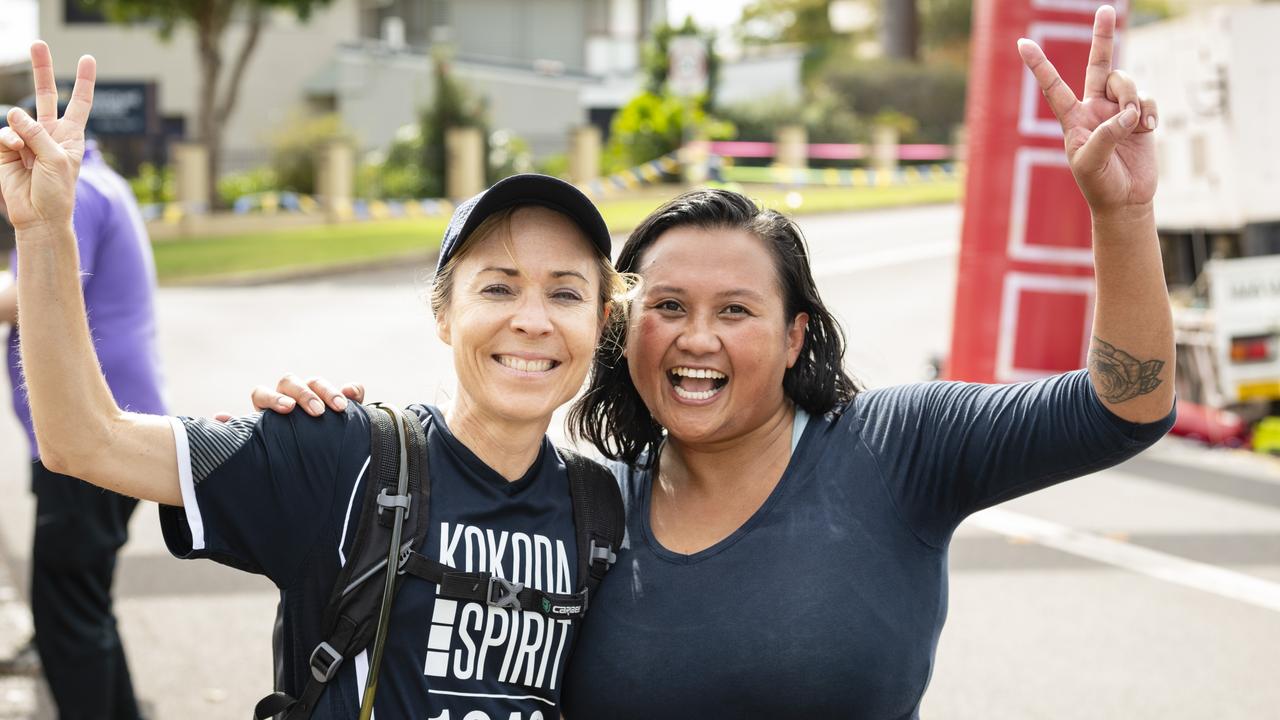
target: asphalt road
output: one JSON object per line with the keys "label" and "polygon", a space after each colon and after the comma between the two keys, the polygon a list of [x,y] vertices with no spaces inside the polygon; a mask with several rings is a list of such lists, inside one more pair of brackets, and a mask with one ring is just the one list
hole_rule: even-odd
{"label": "asphalt road", "polygon": [[[952,546],[949,617],[923,713],[926,718],[1275,718],[1280,699],[1276,659],[1280,641],[1280,463],[1164,441],[1146,455],[1117,468],[1015,501],[965,523]],[[434,336],[418,267],[409,267],[254,288],[164,288],[159,295],[161,341],[174,412],[194,415],[247,410],[250,386],[273,381],[285,370],[365,381],[371,400],[444,402],[452,384],[451,358]],[[119,613],[139,693],[154,703],[157,718],[245,718],[253,702],[270,689],[270,633],[276,594],[265,580],[203,562],[174,561],[164,550],[153,506],[138,511],[118,576]],[[950,206],[847,215],[815,216],[802,220],[825,298],[846,325],[850,368],[872,386],[921,380],[929,356],[947,350],[959,228],[959,209]],[[22,438],[7,412],[0,422],[0,465],[14,471],[0,477],[0,555],[0,652],[25,633],[24,590],[5,590],[5,573],[21,587],[27,572],[32,513]],[[0,681],[0,717],[51,717],[24,682]]]}

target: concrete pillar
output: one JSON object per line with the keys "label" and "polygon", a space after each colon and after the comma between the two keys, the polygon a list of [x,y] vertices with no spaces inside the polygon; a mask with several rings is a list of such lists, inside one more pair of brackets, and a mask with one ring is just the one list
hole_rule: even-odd
{"label": "concrete pillar", "polygon": [[895,172],[898,166],[898,154],[899,134],[896,128],[884,125],[873,127],[871,157],[871,167],[878,172]]}
{"label": "concrete pillar", "polygon": [[449,199],[462,200],[473,196],[485,189],[486,165],[484,155],[484,140],[481,128],[469,127],[455,127],[446,129],[446,161],[445,166],[446,194]]}
{"label": "concrete pillar", "polygon": [[598,179],[602,144],[602,134],[596,125],[587,125],[573,128],[570,133],[568,165],[569,178],[574,184],[583,185]]}
{"label": "concrete pillar", "polygon": [[808,160],[807,149],[807,129],[800,125],[785,125],[775,128],[775,164],[783,168],[796,170],[806,168]]}
{"label": "concrete pillar", "polygon": [[208,155],[206,147],[202,144],[191,142],[177,142],[172,147],[171,156],[174,168],[175,192],[176,200],[184,214],[205,214],[209,213],[208,202]]}
{"label": "concrete pillar", "polygon": [[951,135],[953,151],[953,161],[958,164],[967,163],[968,138],[967,127],[963,124],[959,124],[954,127]]}
{"label": "concrete pillar", "polygon": [[682,168],[682,173],[685,183],[692,185],[699,185],[707,182],[709,175],[709,165],[711,145],[707,139],[695,139],[684,145],[680,150],[678,155]]}
{"label": "concrete pillar", "polygon": [[348,142],[335,141],[326,144],[318,151],[317,164],[316,193],[330,219],[337,220],[350,205],[354,195],[355,165],[355,150]]}

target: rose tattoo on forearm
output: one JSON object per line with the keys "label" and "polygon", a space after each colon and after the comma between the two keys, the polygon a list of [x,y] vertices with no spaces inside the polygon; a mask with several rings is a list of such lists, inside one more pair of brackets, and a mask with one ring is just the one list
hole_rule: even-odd
{"label": "rose tattoo on forearm", "polygon": [[1094,335],[1089,355],[1089,366],[1099,386],[1098,394],[1113,405],[1153,392],[1163,381],[1158,377],[1166,362],[1161,360],[1140,360]]}

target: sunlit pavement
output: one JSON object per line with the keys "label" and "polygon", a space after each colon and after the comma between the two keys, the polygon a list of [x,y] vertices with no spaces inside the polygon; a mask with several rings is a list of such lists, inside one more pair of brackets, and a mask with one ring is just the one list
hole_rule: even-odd
{"label": "sunlit pavement", "polygon": [[[1280,683],[1274,682],[1276,649],[1280,647],[1280,462],[1165,440],[1146,455],[1123,466],[1015,501],[962,527],[952,545],[950,610],[923,713],[926,718],[1252,718],[1272,716],[1280,705]],[[159,293],[161,341],[174,411],[185,415],[247,410],[252,385],[273,382],[285,370],[365,381],[371,400],[443,402],[453,382],[450,356],[435,338],[413,267],[255,288],[166,288]],[[270,633],[276,596],[268,581],[205,562],[173,561],[163,548],[154,507],[144,505],[136,515],[116,585],[120,617],[139,695],[155,703],[158,718],[245,718],[257,698],[271,689]],[[823,293],[849,331],[849,366],[871,386],[921,380],[929,356],[947,350],[960,216],[955,206],[897,211],[812,217],[803,221]],[[26,585],[32,512],[23,441],[8,413],[0,424],[0,466],[12,469],[0,479],[0,548],[8,562],[0,578]],[[0,718],[53,717],[35,696],[29,681],[1,680]],[[23,591],[0,591],[0,653],[26,637]]]}

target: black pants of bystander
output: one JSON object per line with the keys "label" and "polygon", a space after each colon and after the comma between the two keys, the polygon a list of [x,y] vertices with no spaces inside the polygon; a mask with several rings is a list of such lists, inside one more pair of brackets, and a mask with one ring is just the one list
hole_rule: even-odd
{"label": "black pants of bystander", "polygon": [[32,560],[31,601],[36,641],[44,671],[61,720],[136,720],[140,717],[127,662],[114,615],[111,590],[118,552],[128,538],[127,523],[138,501],[93,486],[75,478],[50,471],[37,461],[33,463],[32,480],[37,503]]}

